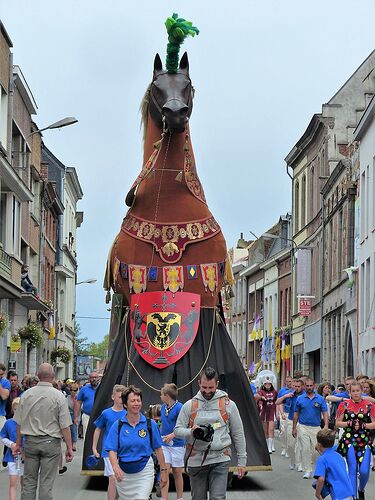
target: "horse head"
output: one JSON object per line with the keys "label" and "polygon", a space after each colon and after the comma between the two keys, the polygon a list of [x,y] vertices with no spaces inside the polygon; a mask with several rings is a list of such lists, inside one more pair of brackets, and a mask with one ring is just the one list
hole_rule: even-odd
{"label": "horse head", "polygon": [[153,78],[149,91],[149,112],[151,117],[161,130],[167,130],[171,133],[180,133],[184,132],[188,121],[192,111],[194,90],[189,75],[189,65],[187,53],[185,52],[180,61],[179,68],[176,73],[171,73],[163,69],[161,60],[159,54],[155,54]]}

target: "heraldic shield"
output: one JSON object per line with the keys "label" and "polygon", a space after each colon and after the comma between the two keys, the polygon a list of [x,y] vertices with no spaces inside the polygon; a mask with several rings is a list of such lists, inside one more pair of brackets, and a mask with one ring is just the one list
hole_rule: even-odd
{"label": "heraldic shield", "polygon": [[130,326],[133,344],[138,353],[144,360],[155,368],[162,369],[173,364],[185,355],[193,343],[198,330],[200,314],[200,295],[186,292],[171,293],[167,291],[161,292],[147,292],[131,295]]}

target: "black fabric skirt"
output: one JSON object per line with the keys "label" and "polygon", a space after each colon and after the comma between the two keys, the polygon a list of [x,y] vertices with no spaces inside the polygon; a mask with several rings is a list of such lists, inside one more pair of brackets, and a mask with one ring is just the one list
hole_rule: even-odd
{"label": "black fabric skirt", "polygon": [[[93,422],[104,409],[112,405],[112,389],[115,384],[134,385],[142,390],[144,412],[150,404],[160,404],[160,388],[166,383],[175,383],[179,389],[178,400],[183,403],[192,398],[198,391],[197,374],[206,366],[215,367],[219,374],[219,389],[228,393],[230,399],[237,404],[243,423],[247,446],[247,464],[249,468],[257,470],[270,469],[270,458],[258,412],[246,374],[224,324],[216,309],[206,308],[200,311],[200,324],[193,344],[185,355],[173,365],[163,369],[156,369],[142,359],[132,345],[128,318],[126,322],[120,315],[111,323],[110,346],[110,357],[102,380],[96,392],[95,400],[85,441],[82,470],[96,476],[103,466],[100,460],[96,469],[89,469],[85,464],[85,458],[92,453]],[[233,449],[233,466],[237,465],[236,455]]]}

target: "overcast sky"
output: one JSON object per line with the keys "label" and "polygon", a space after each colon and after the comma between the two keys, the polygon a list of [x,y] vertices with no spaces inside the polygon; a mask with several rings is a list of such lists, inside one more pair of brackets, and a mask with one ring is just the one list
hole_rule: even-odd
{"label": "overcast sky", "polygon": [[158,1],[92,0],[21,0],[11,1],[0,0],[0,16],[13,43],[14,63],[20,66],[38,104],[37,125],[42,127],[65,116],[77,116],[79,124],[57,131],[45,131],[44,143],[67,166],[75,166],[85,196],[77,208],[84,211],[84,222],[78,233],[78,281],[94,277],[99,281],[94,285],[79,285],[77,289],[77,317],[85,335],[94,341],[101,340],[108,330],[108,321],[81,317],[103,318],[109,316],[101,285],[109,248],[120,227],[125,211],[124,197],[140,170],[142,149],[138,110],[140,101],[151,78],[153,59],[157,51],[165,60],[166,38],[164,19],[175,12],[192,21],[201,31],[198,37],[186,41],[183,48],[188,51],[191,77],[196,90],[191,126],[191,132],[198,170],[211,211],[221,225],[229,246],[234,245],[241,232],[250,240],[250,230],[257,234],[263,233],[291,208],[290,178],[286,175],[284,158],[305,130],[313,114],[321,111],[321,105],[330,99],[375,47],[375,2],[371,0],[314,0],[235,1],[221,0]]}

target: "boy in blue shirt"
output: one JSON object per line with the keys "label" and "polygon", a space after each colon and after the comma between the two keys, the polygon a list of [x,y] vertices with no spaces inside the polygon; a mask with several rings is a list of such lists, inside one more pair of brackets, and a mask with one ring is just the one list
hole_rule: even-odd
{"label": "boy in blue shirt", "polygon": [[[161,409],[161,432],[163,443],[162,448],[165,459],[167,470],[167,477],[169,477],[170,470],[172,467],[176,490],[177,500],[182,500],[183,496],[183,473],[185,450],[185,440],[176,438],[174,434],[174,430],[178,416],[183,405],[177,400],[178,394],[177,386],[172,383],[163,385],[161,392],[161,399],[163,403]],[[162,500],[168,499],[169,480],[162,490]]]}
{"label": "boy in blue shirt", "polygon": [[[16,500],[18,476],[19,477],[22,485],[22,479],[24,467],[21,461],[21,456],[17,457],[17,462],[12,452],[17,440],[17,425],[13,418],[9,418],[6,422],[0,432],[0,442],[8,447],[4,459],[7,463],[9,479],[9,500]],[[20,402],[20,397],[13,399],[12,406],[12,411],[15,412]]]}
{"label": "boy in blue shirt", "polygon": [[312,485],[316,490],[315,495],[318,500],[322,500],[330,494],[332,500],[352,500],[353,498],[351,482],[349,478],[344,458],[338,453],[334,447],[335,437],[335,432],[328,429],[322,429],[317,434],[317,443],[316,448],[321,456],[317,459],[314,476],[318,480]]}
{"label": "boy in blue shirt", "polygon": [[122,394],[126,391],[126,387],[122,385],[114,385],[112,394],[113,406],[104,410],[99,417],[95,420],[94,424],[96,428],[93,435],[92,451],[96,458],[101,457],[97,449],[98,441],[102,430],[104,430],[104,435],[102,441],[102,451],[101,456],[103,459],[105,467],[104,470],[104,476],[107,476],[109,480],[107,493],[108,497],[108,500],[115,500],[118,498],[116,488],[116,481],[112,467],[108,457],[108,451],[106,451],[106,439],[111,428],[114,422],[118,421],[121,418],[126,415],[126,411],[124,408],[122,400]]}

